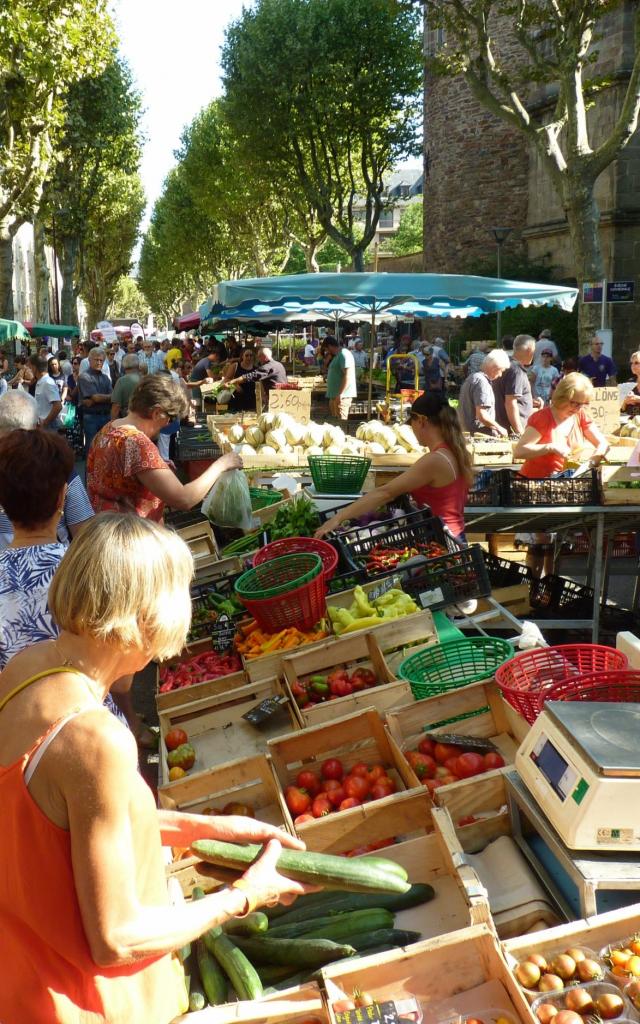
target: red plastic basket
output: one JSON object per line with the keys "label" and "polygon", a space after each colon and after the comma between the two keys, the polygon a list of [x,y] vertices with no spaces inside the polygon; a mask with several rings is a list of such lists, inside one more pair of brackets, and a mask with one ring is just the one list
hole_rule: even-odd
{"label": "red plastic basket", "polygon": [[538,716],[551,688],[559,684],[571,681],[575,686],[584,677],[592,677],[596,674],[627,669],[628,657],[616,649],[601,645],[585,644],[568,644],[539,649],[520,653],[497,669],[495,679],[506,701],[531,724]]}
{"label": "red plastic basket", "polygon": [[[236,581],[235,588],[239,598],[262,629],[269,633],[275,633],[289,627],[297,627],[304,630],[313,628],[326,614],[326,580],[320,557],[312,552],[300,552],[286,557],[272,558],[267,562],[249,570]],[[251,593],[251,589],[255,589],[255,597]],[[243,585],[244,593],[239,589]]]}
{"label": "red plastic basket", "polygon": [[582,701],[605,702],[640,702],[640,671],[626,670],[604,672],[594,675],[577,677],[552,686],[544,694],[544,701]]}
{"label": "red plastic basket", "polygon": [[318,554],[322,561],[324,578],[327,582],[334,576],[338,563],[338,552],[331,544],[325,541],[309,537],[292,537],[276,540],[268,543],[256,553],[253,559],[253,567],[259,565],[271,559],[299,552]]}

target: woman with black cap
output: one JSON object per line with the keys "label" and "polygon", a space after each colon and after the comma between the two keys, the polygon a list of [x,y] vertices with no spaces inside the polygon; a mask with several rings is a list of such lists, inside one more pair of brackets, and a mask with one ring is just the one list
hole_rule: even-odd
{"label": "woman with black cap", "polygon": [[316,531],[315,537],[321,537],[334,530],[342,523],[350,519],[369,514],[402,495],[410,494],[419,506],[429,506],[433,514],[440,517],[453,536],[464,540],[464,508],[466,496],[473,477],[471,462],[456,413],[443,395],[437,392],[429,392],[418,397],[411,407],[409,422],[419,444],[430,450],[412,466],[384,485],[364,495],[351,504],[342,508]]}

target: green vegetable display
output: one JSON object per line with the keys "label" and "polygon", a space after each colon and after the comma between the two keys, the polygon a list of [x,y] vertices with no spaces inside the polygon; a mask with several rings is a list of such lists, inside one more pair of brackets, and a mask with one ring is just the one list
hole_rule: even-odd
{"label": "green vegetable display", "polygon": [[289,537],[302,536],[312,536],[320,524],[320,519],[318,513],[313,504],[305,495],[295,496],[292,501],[279,510],[273,520],[268,524],[267,529],[270,541]]}

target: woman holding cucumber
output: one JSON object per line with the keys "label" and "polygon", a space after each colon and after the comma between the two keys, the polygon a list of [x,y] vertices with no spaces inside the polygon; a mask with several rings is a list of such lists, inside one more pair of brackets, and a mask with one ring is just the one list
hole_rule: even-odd
{"label": "woman holding cucumber", "polygon": [[[152,794],[138,772],[136,744],[128,730],[101,706],[115,679],[140,670],[151,659],[163,660],[181,651],[191,619],[189,586],[194,566],[188,549],[177,535],[139,517],[108,513],[91,520],[65,555],[49,589],[49,610],[61,631],[59,638],[35,644],[12,658],[0,676],[0,802],[4,817],[0,859],[0,1019],[5,1024],[79,1024],[88,1020],[110,1024],[167,1024],[185,1009],[183,976],[170,954],[214,926],[268,903],[289,902],[307,887],[279,876],[275,868],[281,845],[301,850],[301,842],[262,822],[238,817],[218,818],[157,810]],[[235,883],[198,901],[169,905],[161,846],[189,847],[196,838],[267,842],[265,853]]]}

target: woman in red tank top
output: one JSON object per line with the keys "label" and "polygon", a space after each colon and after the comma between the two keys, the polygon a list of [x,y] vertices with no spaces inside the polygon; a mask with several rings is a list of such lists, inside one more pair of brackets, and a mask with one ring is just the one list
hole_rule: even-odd
{"label": "woman in red tank top", "polygon": [[371,513],[402,495],[410,494],[419,506],[429,506],[435,516],[439,516],[454,536],[464,538],[464,504],[473,475],[471,463],[455,411],[444,396],[437,392],[429,392],[418,397],[411,407],[410,424],[419,444],[429,448],[429,452],[408,469],[386,484],[364,495],[353,503],[341,509],[316,532],[316,537],[322,537],[347,520]]}

